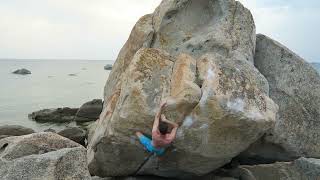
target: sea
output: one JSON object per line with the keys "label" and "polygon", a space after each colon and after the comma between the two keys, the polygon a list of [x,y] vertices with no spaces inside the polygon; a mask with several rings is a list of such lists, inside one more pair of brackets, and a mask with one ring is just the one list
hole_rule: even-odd
{"label": "sea", "polygon": [[[39,110],[48,108],[71,107],[79,107],[84,103],[93,99],[102,99],[104,86],[110,72],[104,69],[105,64],[113,64],[113,61],[81,60],[29,60],[1,59],[0,64],[0,126],[5,125],[20,125],[34,129],[36,131],[41,131],[50,128],[57,130],[61,129],[69,125],[63,124],[37,123],[28,118],[28,114]],[[11,74],[14,70],[25,68],[33,73],[29,75],[21,75]]]}
{"label": "sea", "polygon": [[320,73],[320,63],[311,63],[316,70]]}

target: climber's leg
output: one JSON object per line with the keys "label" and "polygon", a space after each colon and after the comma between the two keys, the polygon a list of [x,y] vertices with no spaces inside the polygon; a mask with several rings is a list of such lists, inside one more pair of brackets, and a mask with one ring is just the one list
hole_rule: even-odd
{"label": "climber's leg", "polygon": [[148,152],[153,153],[153,148],[151,139],[150,139],[142,134],[141,132],[136,132],[137,137],[138,137],[140,142]]}
{"label": "climber's leg", "polygon": [[160,156],[164,155],[165,151],[165,148],[155,148],[152,144],[152,140],[144,135],[140,132],[136,132],[137,137],[138,137],[140,142],[148,152],[153,153],[154,153],[158,156]]}

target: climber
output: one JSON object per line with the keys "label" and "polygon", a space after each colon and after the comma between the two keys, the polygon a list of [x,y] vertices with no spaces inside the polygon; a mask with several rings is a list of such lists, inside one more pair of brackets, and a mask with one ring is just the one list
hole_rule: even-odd
{"label": "climber", "polygon": [[[155,117],[152,130],[152,140],[144,135],[140,132],[136,132],[136,134],[139,138],[140,142],[148,152],[153,153],[154,153],[158,156],[160,156],[164,155],[165,149],[165,148],[169,146],[175,138],[176,136],[177,130],[179,126],[178,124],[167,120],[164,114],[162,114],[163,109],[166,107],[167,103],[165,102],[166,103],[161,103],[160,108]],[[170,133],[169,129],[172,129]]]}

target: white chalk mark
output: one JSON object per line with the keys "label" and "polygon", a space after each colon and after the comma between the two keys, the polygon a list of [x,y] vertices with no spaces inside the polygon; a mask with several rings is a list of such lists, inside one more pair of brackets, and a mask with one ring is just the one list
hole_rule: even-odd
{"label": "white chalk mark", "polygon": [[187,116],[184,121],[182,125],[183,127],[187,127],[187,128],[191,127],[194,122],[194,121],[191,116]]}
{"label": "white chalk mark", "polygon": [[215,74],[214,70],[210,67],[207,71],[205,82],[205,85],[203,89],[202,88],[203,92],[202,97],[201,96],[200,102],[200,106],[202,106],[207,102],[208,98],[212,96],[213,94],[213,82],[215,78],[216,75]]}
{"label": "white chalk mark", "polygon": [[177,138],[183,139],[184,138],[184,134],[182,128],[179,128],[177,132]]}
{"label": "white chalk mark", "polygon": [[206,129],[210,126],[208,124],[204,124],[200,126],[200,129]]}
{"label": "white chalk mark", "polygon": [[250,110],[250,111],[246,113],[247,117],[251,118],[252,119],[257,119],[255,120],[263,119],[263,115],[256,109],[252,110]]}
{"label": "white chalk mark", "polygon": [[207,79],[209,80],[213,80],[215,77],[215,73],[213,69],[211,68],[210,67],[207,71]]}
{"label": "white chalk mark", "polygon": [[228,108],[237,112],[243,112],[244,110],[244,101],[242,99],[238,98],[232,101],[227,102],[227,106]]}

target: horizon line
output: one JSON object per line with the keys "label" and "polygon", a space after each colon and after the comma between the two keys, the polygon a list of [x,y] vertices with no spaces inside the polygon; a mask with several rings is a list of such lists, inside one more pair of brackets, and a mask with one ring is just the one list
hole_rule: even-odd
{"label": "horizon line", "polygon": [[[0,58],[0,62],[2,60],[29,60],[42,61],[40,60],[49,61],[111,61],[115,62],[116,60],[99,59],[89,59],[67,58],[60,58],[62,59],[56,58],[34,58],[36,59],[28,58]],[[305,62],[311,63],[315,63],[320,64],[320,61],[307,61]]]}

